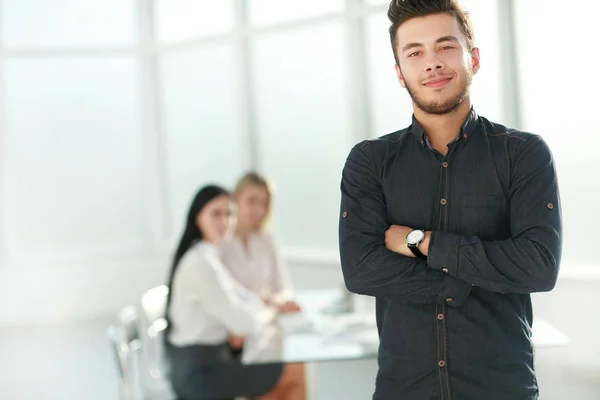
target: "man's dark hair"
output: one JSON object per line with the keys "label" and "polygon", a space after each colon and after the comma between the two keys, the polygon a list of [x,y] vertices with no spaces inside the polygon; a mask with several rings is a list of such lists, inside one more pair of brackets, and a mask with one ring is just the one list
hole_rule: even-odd
{"label": "man's dark hair", "polygon": [[456,18],[464,35],[466,36],[468,49],[470,52],[474,47],[474,33],[472,23],[468,13],[460,6],[457,0],[391,0],[388,12],[388,18],[392,24],[389,29],[390,37],[396,63],[399,64],[399,60],[396,49],[396,40],[398,28],[404,23],[409,20],[418,17],[423,17],[436,14],[449,14]]}

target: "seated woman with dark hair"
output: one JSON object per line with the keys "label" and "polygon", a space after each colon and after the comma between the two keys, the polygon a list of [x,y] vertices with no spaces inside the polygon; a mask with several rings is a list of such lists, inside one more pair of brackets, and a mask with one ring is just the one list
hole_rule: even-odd
{"label": "seated woman with dark hair", "polygon": [[259,297],[239,284],[223,264],[218,246],[228,234],[231,221],[231,199],[227,191],[217,186],[206,186],[197,193],[188,212],[187,223],[175,255],[169,279],[169,296],[167,302],[167,316],[168,326],[166,331],[167,353],[170,359],[172,387],[181,400],[228,400],[237,397],[255,397],[266,400],[305,400],[302,366],[295,364],[283,365],[279,363],[244,365],[233,358],[228,343],[229,333],[241,336],[260,335],[261,330],[270,325],[277,314],[277,309],[264,303]]}

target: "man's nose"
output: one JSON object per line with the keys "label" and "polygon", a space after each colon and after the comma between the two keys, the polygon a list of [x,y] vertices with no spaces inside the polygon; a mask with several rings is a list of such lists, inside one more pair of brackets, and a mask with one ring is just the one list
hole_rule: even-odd
{"label": "man's nose", "polygon": [[446,66],[440,60],[436,58],[433,58],[427,62],[425,71],[429,73],[441,70]]}

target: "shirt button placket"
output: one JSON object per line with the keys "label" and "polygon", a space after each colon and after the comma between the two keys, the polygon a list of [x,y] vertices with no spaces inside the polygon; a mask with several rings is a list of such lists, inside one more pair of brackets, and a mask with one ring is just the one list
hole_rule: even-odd
{"label": "shirt button placket", "polygon": [[[449,388],[446,383],[448,376],[447,364],[445,359],[447,356],[446,319],[446,315],[445,311],[450,303],[454,300],[450,297],[446,297],[442,303],[436,306],[437,310],[436,319],[437,330],[438,366],[441,381],[444,382],[440,388],[442,390],[441,397],[445,399],[449,395]],[[447,228],[445,224],[446,218],[448,211],[447,207],[449,194],[448,190],[449,170],[449,161],[443,160],[441,164],[441,173],[443,181],[442,183],[446,190],[440,193],[440,198],[439,202],[440,206],[440,222],[438,229],[445,232]],[[443,267],[443,272],[447,274],[449,269]]]}

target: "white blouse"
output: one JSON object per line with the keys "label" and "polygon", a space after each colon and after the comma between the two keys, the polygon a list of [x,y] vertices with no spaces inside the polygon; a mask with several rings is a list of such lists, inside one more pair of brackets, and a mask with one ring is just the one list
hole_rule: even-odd
{"label": "white blouse", "polygon": [[169,310],[169,317],[173,325],[169,338],[172,345],[181,346],[200,344],[220,344],[226,342],[230,333],[240,336],[261,336],[260,332],[272,325],[277,311],[272,307],[267,307],[259,297],[239,283],[221,261],[221,252],[218,247],[206,242],[198,242],[187,251],[180,261],[172,283],[171,303]]}
{"label": "white blouse", "polygon": [[226,242],[221,246],[223,251],[223,261],[234,277],[248,289],[262,298],[268,298],[272,301],[279,304],[291,299],[292,295],[292,289],[291,280],[285,265],[278,255],[275,243],[269,234],[262,233],[254,233],[248,237],[247,248],[239,237],[234,237]]}

